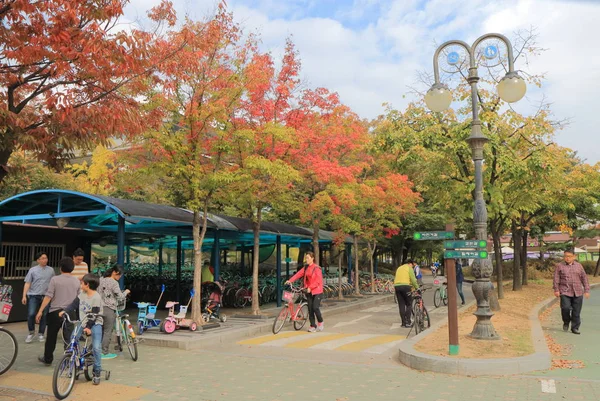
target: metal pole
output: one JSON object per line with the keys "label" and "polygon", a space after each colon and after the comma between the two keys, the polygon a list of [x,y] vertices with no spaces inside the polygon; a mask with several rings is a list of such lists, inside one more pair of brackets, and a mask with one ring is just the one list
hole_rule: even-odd
{"label": "metal pole", "polygon": [[457,300],[456,274],[455,259],[445,259],[444,264],[446,272],[447,282],[448,312],[449,347],[449,355],[458,355],[459,351],[458,321]]}
{"label": "metal pole", "polygon": [[162,279],[163,261],[163,246],[162,241],[160,244],[159,242],[158,257],[159,255],[158,264],[158,277],[160,281]]}
{"label": "metal pole", "polygon": [[182,237],[177,235],[176,263],[176,301],[181,303],[181,287],[182,265]]}
{"label": "metal pole", "polygon": [[350,244],[346,244],[346,250],[348,261],[348,283],[352,284],[352,245]]}
{"label": "metal pole", "polygon": [[213,248],[214,265],[213,263],[214,271],[214,279],[215,281],[219,280],[220,272],[220,232],[219,230],[215,230],[215,234]]}
{"label": "metal pole", "polygon": [[289,280],[290,276],[290,262],[289,264],[290,256],[290,245],[288,244],[286,244],[286,280]]}
{"label": "metal pole", "polygon": [[[118,219],[117,242],[117,264],[124,266],[125,240],[125,221],[123,217],[119,216]],[[119,283],[121,290],[123,290],[125,286],[124,285],[124,276],[121,276]]]}
{"label": "metal pole", "polygon": [[281,266],[282,268],[281,259],[282,255],[281,248],[281,236],[277,234],[276,241],[276,286],[277,302],[277,306],[280,307],[282,302],[281,297],[282,293],[281,292]]}

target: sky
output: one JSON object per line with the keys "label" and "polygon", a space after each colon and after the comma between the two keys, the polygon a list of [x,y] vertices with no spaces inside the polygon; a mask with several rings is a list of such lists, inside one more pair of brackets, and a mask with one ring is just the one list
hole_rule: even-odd
{"label": "sky", "polygon": [[[437,46],[447,40],[458,39],[471,43],[482,34],[493,32],[501,33],[514,40],[517,32],[535,30],[538,46],[544,49],[538,56],[516,60],[515,68],[531,74],[545,74],[542,88],[529,87],[525,98],[512,107],[524,115],[535,113],[541,102],[550,102],[554,120],[569,121],[556,136],[556,142],[577,151],[579,156],[592,164],[600,162],[600,130],[596,124],[600,103],[600,50],[596,38],[600,37],[600,0],[468,0],[325,0],[226,0],[228,7],[247,32],[260,33],[262,50],[271,52],[276,59],[283,53],[286,38],[291,37],[300,55],[303,81],[308,87],[325,87],[340,94],[340,99],[363,118],[372,119],[384,113],[386,103],[399,110],[404,109],[410,101],[417,100],[411,88],[427,89],[419,81],[419,72],[432,72],[432,58]],[[217,0],[172,0],[179,16],[187,15],[194,19],[203,19],[216,10]],[[160,0],[131,0],[125,11],[124,23],[144,24],[145,11]]]}

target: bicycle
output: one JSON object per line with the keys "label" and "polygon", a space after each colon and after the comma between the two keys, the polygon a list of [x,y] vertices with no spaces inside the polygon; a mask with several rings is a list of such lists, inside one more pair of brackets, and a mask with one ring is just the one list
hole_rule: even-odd
{"label": "bicycle", "polygon": [[[88,335],[82,348],[79,343],[79,338],[82,332],[82,322],[78,320],[73,321],[67,313],[63,313],[63,327],[66,323],[77,324],[73,331],[69,344],[61,359],[54,369],[52,386],[55,397],[60,400],[64,399],[70,395],[76,381],[83,372],[86,381],[92,381],[93,377],[93,367],[94,361],[90,342],[92,337]],[[87,314],[85,317],[94,319],[102,315],[92,314]],[[110,371],[102,370],[105,374],[105,380],[110,380]]]}
{"label": "bicycle", "polygon": [[115,326],[117,339],[117,344],[114,349],[123,352],[123,344],[125,344],[133,361],[138,361],[138,355],[137,342],[134,329],[128,318],[130,314],[123,314],[127,300],[125,300],[118,303],[116,313],[116,322]]}
{"label": "bicycle", "polygon": [[413,303],[412,304],[413,319],[413,323],[411,331],[413,327],[415,330],[415,335],[418,334],[431,326],[431,323],[429,315],[423,301],[422,295],[426,290],[426,288],[420,287],[420,288],[412,292]]}
{"label": "bicycle", "polygon": [[[308,305],[302,294],[302,289],[291,285],[289,285],[290,291],[283,291],[283,299],[285,303],[275,320],[272,327],[273,334],[279,333],[289,318],[293,323],[295,330],[301,330],[304,326],[308,318]],[[300,303],[295,302],[302,296]]]}
{"label": "bicycle", "polygon": [[6,372],[11,368],[15,361],[18,353],[18,343],[14,335],[8,330],[0,326],[0,376]]}
{"label": "bicycle", "polygon": [[[441,307],[439,306],[443,304],[445,307],[448,303],[447,282],[443,282],[441,286],[437,288],[434,294],[434,305],[436,308]],[[434,282],[435,285],[439,285],[440,281],[436,279]]]}

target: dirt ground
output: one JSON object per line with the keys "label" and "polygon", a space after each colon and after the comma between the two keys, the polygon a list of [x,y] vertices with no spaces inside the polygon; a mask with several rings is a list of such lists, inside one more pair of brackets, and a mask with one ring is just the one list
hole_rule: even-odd
{"label": "dirt ground", "polygon": [[[458,318],[459,332],[459,355],[453,357],[461,358],[501,358],[525,356],[534,352],[529,321],[528,317],[532,309],[540,302],[553,296],[552,287],[552,281],[548,279],[532,281],[520,291],[514,293],[510,284],[505,285],[504,292],[505,298],[500,301],[501,311],[496,312],[492,319],[493,325],[501,339],[496,341],[485,341],[471,339],[468,335],[473,328],[477,318],[472,314],[476,309],[475,305],[465,310],[460,310]],[[433,334],[428,336],[415,345],[415,349],[428,354],[452,357],[448,355],[448,347],[449,341],[448,326],[444,325]],[[600,277],[595,278],[588,276],[591,283],[600,282]]]}

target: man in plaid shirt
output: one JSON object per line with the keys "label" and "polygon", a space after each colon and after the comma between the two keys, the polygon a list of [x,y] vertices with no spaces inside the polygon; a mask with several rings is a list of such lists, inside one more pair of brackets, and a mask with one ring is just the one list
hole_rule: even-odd
{"label": "man in plaid shirt", "polygon": [[564,262],[559,263],[555,271],[553,285],[554,293],[556,297],[560,297],[560,303],[563,322],[563,330],[568,331],[570,323],[572,333],[576,334],[580,334],[579,328],[581,323],[580,317],[583,301],[583,296],[589,299],[590,293],[590,288],[586,274],[581,264],[575,261],[575,253],[571,250],[564,251]]}

